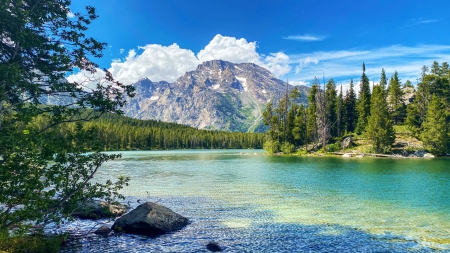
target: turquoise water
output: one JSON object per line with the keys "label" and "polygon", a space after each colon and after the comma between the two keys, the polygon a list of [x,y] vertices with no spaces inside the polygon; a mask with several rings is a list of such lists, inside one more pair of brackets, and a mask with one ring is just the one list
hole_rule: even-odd
{"label": "turquoise water", "polygon": [[120,175],[131,176],[130,186],[123,191],[132,205],[137,205],[137,199],[144,201],[156,201],[191,219],[192,223],[183,230],[157,238],[134,237],[129,235],[116,236],[107,238],[95,237],[81,243],[67,251],[96,252],[138,252],[206,252],[204,245],[213,240],[221,244],[226,252],[409,252],[450,251],[450,159],[400,159],[313,157],[281,157],[267,156],[262,150],[208,150],[204,151],[141,151],[123,152],[122,159],[106,163],[97,175],[96,180],[112,179]]}

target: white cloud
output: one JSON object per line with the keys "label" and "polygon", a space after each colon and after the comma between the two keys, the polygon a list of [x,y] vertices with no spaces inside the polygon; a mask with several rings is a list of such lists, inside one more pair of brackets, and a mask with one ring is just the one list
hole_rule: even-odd
{"label": "white cloud", "polygon": [[423,20],[417,21],[417,24],[422,24],[431,23],[438,22],[438,20],[432,19],[430,20]]}
{"label": "white cloud", "polygon": [[202,62],[212,60],[219,59],[236,63],[241,63],[250,62],[255,64],[260,63],[261,65],[260,55],[256,51],[257,46],[255,42],[247,42],[244,38],[238,39],[231,37],[223,36],[218,34],[210,41],[208,45],[197,54],[198,59]]}
{"label": "white cloud", "polygon": [[[217,34],[196,56],[191,50],[181,48],[175,43],[169,46],[165,46],[154,44],[150,44],[142,47],[138,47],[138,51],[132,48],[124,59],[114,59],[109,70],[113,75],[115,79],[127,84],[131,84],[142,78],[146,77],[153,81],[159,81],[163,80],[173,82],[187,71],[195,70],[198,65],[205,61],[214,60],[219,59],[236,63],[253,63],[266,68],[276,76],[280,77],[291,71],[289,56],[281,52],[272,53],[267,56],[257,53],[257,42],[247,42],[244,38],[238,39]],[[80,78],[85,77],[78,74],[74,78]],[[123,54],[123,48],[119,51]]]}
{"label": "white cloud", "polygon": [[67,12],[67,17],[70,18],[74,18],[75,17],[74,13],[73,13],[69,10],[68,14]]}
{"label": "white cloud", "polygon": [[105,72],[104,71],[100,69],[96,69],[96,73],[91,73],[88,71],[79,71],[78,73],[68,76],[67,79],[70,82],[77,82],[84,90],[88,91],[93,90],[96,88],[97,84],[102,83],[102,81],[104,81]]}
{"label": "white cloud", "polygon": [[285,37],[283,37],[283,39],[292,40],[308,42],[317,41],[321,41],[325,39],[325,37],[323,36],[317,36],[305,34],[306,35],[292,35]]}
{"label": "white cloud", "polygon": [[109,71],[113,74],[114,78],[126,84],[131,84],[142,78],[147,77],[153,81],[159,81],[163,80],[173,82],[187,71],[194,70],[199,63],[193,52],[190,50],[180,48],[176,43],[169,46],[163,46],[154,44],[150,44],[142,47],[138,47],[139,50],[143,50],[141,54],[139,54],[133,49],[129,51],[127,56],[124,61],[118,62],[119,61],[112,62]]}
{"label": "white cloud", "polygon": [[122,54],[124,53],[124,49],[122,48],[119,50],[121,55]]}
{"label": "white cloud", "polygon": [[310,85],[310,82],[300,81],[289,81],[289,84],[295,86],[303,85],[308,86]]}
{"label": "white cloud", "polygon": [[289,64],[289,56],[281,52],[277,52],[279,53],[273,53],[268,56],[265,57],[264,60],[265,63],[262,66],[266,68],[273,74],[278,77],[283,76],[291,71],[291,67]]}
{"label": "white cloud", "polygon": [[[422,45],[411,47],[396,45],[368,50],[358,50],[322,51],[305,54],[289,55],[291,64],[298,64],[302,69],[294,74],[288,75],[289,79],[306,82],[312,81],[315,76],[320,77],[325,73],[326,78],[332,78],[347,85],[352,77],[357,88],[362,72],[362,63],[365,62],[366,66],[366,73],[371,81],[379,82],[381,71],[384,67],[388,79],[396,70],[403,82],[409,80],[414,83],[420,74],[421,68],[424,65],[430,66],[435,61],[442,62],[449,61],[450,57],[450,46],[444,45]],[[317,59],[318,64],[305,64],[307,58]]]}
{"label": "white cloud", "polygon": [[319,60],[317,58],[313,58],[308,56],[309,57],[304,58],[299,60],[299,64],[295,69],[295,73],[298,74],[303,68],[312,63],[317,64],[318,64]]}
{"label": "white cloud", "polygon": [[276,76],[280,77],[288,73],[292,69],[289,65],[289,56],[288,56],[282,52],[272,53],[265,57],[256,51],[257,47],[256,42],[247,42],[244,38],[238,39],[231,37],[224,36],[217,34],[208,45],[197,54],[198,59],[202,62],[212,60],[219,59],[236,63],[254,63],[267,69],[270,71]]}

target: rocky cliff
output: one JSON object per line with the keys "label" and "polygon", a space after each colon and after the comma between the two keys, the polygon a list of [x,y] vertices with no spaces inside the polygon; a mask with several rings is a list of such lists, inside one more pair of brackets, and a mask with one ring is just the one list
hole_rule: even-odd
{"label": "rocky cliff", "polygon": [[[251,63],[234,64],[229,62],[218,60],[212,60],[199,65],[196,70],[188,72],[173,83],[163,81],[153,82],[146,78],[140,80],[134,84],[136,91],[136,96],[130,99],[124,110],[127,116],[142,119],[154,119],[169,122],[173,122],[188,125],[202,129],[216,129],[236,131],[257,131],[261,126],[262,113],[268,101],[272,101],[276,104],[285,93],[287,83],[274,77],[268,70]],[[298,86],[301,96],[297,102],[306,103],[306,94],[308,90],[307,86]],[[288,85],[289,90],[294,87]]]}

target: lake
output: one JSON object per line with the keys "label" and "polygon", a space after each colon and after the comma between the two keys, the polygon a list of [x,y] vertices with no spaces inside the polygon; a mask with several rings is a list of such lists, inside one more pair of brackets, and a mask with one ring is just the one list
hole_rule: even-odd
{"label": "lake", "polygon": [[[205,245],[210,241],[215,241],[227,252],[432,252],[437,251],[450,252],[450,159],[405,159],[267,156],[263,150],[204,150],[178,151],[132,151],[122,152],[122,158],[105,164],[96,176],[96,180],[113,179],[120,175],[127,175],[131,177],[130,185],[122,191],[132,206],[138,206],[137,200],[158,202],[189,218],[192,223],[180,231],[155,238],[127,235],[104,237],[92,236],[71,244],[63,252],[207,252]],[[79,221],[69,227],[73,229],[87,229],[93,222]]]}

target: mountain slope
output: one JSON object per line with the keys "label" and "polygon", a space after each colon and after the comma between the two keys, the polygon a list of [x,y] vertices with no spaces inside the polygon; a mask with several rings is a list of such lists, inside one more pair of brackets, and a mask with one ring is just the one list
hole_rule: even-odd
{"label": "mountain slope", "polygon": [[[173,83],[163,82],[152,82],[148,79],[142,79],[135,83],[136,96],[130,99],[124,110],[127,116],[142,119],[152,119],[188,125],[202,129],[216,129],[236,131],[253,131],[261,125],[261,116],[267,102],[272,101],[276,104],[286,91],[286,83],[274,77],[268,70],[251,63],[234,64],[229,62],[218,60],[212,60],[199,65],[196,70],[188,72]],[[302,96],[298,101],[306,104],[306,94],[309,89],[305,86],[298,86]],[[288,85],[289,90],[294,87]]]}

